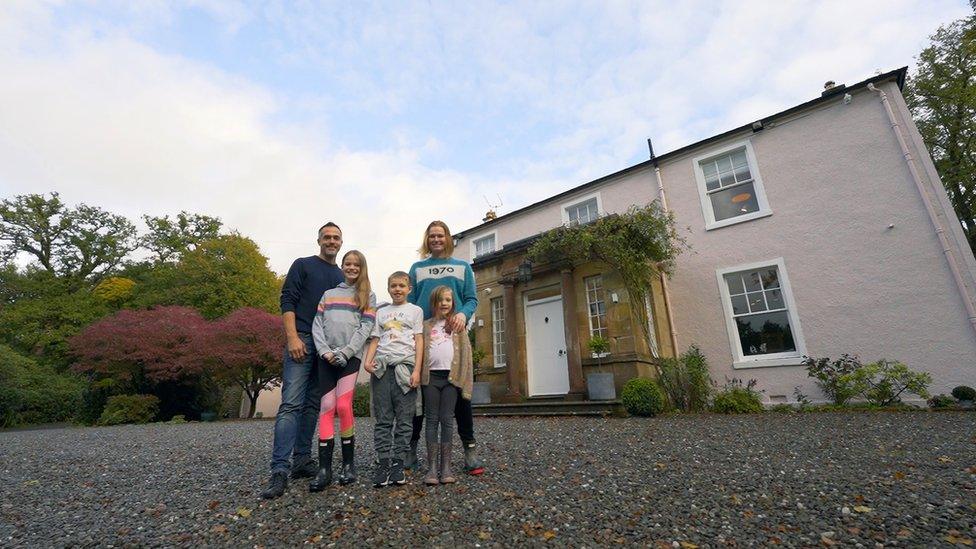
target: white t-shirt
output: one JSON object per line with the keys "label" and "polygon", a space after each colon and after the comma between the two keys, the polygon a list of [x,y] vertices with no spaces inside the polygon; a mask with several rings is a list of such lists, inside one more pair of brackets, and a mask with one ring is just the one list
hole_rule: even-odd
{"label": "white t-shirt", "polygon": [[429,362],[431,370],[450,370],[454,354],[454,348],[451,334],[447,333],[445,320],[441,320],[434,323],[431,328],[430,335],[430,351]]}
{"label": "white t-shirt", "polygon": [[371,336],[379,339],[377,355],[386,357],[392,364],[407,358],[415,358],[415,335],[423,333],[423,311],[419,306],[408,303],[400,305],[386,305],[379,308],[376,313],[376,320]]}

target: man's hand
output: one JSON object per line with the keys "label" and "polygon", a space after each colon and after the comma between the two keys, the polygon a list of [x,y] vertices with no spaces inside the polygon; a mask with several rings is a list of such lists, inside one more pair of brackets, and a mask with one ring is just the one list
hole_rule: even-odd
{"label": "man's hand", "polygon": [[375,360],[371,360],[364,364],[364,366],[365,370],[370,374],[374,373],[376,369],[376,365]]}
{"label": "man's hand", "polygon": [[450,325],[450,332],[459,332],[463,330],[466,324],[467,320],[466,316],[462,313],[459,312],[454,315],[451,320]]}
{"label": "man's hand", "polygon": [[415,388],[420,385],[420,371],[413,371],[410,377],[410,387]]}
{"label": "man's hand", "polygon": [[294,361],[299,362],[303,361],[307,350],[305,345],[301,338],[297,337],[288,337],[287,349],[290,356]]}

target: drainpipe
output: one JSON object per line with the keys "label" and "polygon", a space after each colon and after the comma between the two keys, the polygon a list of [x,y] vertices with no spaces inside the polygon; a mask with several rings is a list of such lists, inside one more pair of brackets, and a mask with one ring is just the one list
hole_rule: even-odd
{"label": "drainpipe", "polygon": [[[670,332],[670,337],[674,355],[676,358],[680,353],[677,338],[677,330],[674,322],[673,309],[671,301],[667,278],[664,272],[659,272],[660,280],[664,297],[665,306]],[[658,187],[658,193],[663,212],[667,214],[669,211],[663,183],[657,159],[654,153],[650,137],[648,143],[650,158],[654,167],[655,174]]]}
{"label": "drainpipe", "polygon": [[939,220],[931,200],[926,191],[914,159],[903,136],[885,92],[877,88],[870,82],[866,88],[878,94],[884,107],[893,132],[896,137],[914,182],[921,197],[940,243],[958,289],[962,297],[968,313],[968,319],[974,331],[976,331],[976,308],[967,288],[949,241]]}

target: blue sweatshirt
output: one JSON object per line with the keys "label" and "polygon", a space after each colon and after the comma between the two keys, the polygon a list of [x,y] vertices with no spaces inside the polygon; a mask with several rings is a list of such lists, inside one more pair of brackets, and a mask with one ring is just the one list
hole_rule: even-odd
{"label": "blue sweatshirt", "polygon": [[423,310],[425,320],[433,317],[430,305],[430,295],[436,286],[445,285],[452,289],[455,302],[455,309],[459,312],[464,313],[467,321],[473,317],[478,303],[477,292],[473,271],[470,265],[465,261],[453,258],[435,258],[431,257],[417,262],[412,265],[409,271],[411,290],[408,296],[408,302],[420,306]]}
{"label": "blue sweatshirt", "polygon": [[314,319],[317,311],[317,307],[325,291],[336,287],[345,280],[341,270],[337,265],[329,263],[317,256],[311,256],[296,259],[289,269],[282,288],[280,299],[281,313],[294,312],[296,317],[296,327],[298,332],[311,333]]}

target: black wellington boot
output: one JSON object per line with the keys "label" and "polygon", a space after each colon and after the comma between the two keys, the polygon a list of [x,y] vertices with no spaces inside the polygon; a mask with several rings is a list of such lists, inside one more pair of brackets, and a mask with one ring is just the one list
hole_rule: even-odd
{"label": "black wellington boot", "polygon": [[345,485],[350,484],[356,481],[355,458],[354,446],[355,436],[341,438],[342,466],[338,481],[340,485]]}
{"label": "black wellington boot", "polygon": [[330,439],[319,442],[319,468],[315,477],[309,484],[309,492],[319,492],[323,490],[332,483],[333,475],[332,467],[334,447],[334,439]]}

